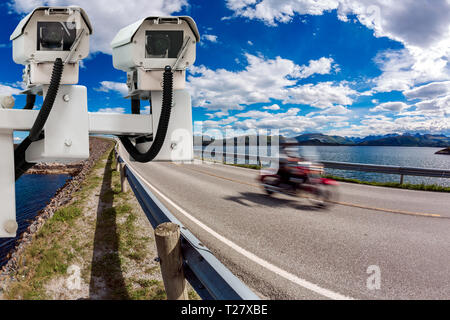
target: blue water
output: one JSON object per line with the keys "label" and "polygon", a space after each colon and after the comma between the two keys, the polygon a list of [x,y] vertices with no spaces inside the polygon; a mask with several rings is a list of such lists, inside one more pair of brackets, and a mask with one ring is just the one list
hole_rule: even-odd
{"label": "blue water", "polygon": [[[450,155],[436,155],[435,152],[443,148],[415,147],[400,147],[378,146],[301,146],[300,153],[305,157],[317,161],[332,161],[371,164],[411,167],[427,168],[450,169]],[[327,169],[326,173],[347,178],[353,178],[368,181],[391,182],[399,182],[399,175],[392,175],[341,170]],[[425,184],[437,184],[443,186],[450,186],[450,179],[420,177],[404,176],[404,183]],[[257,147],[251,146],[246,148],[247,153],[253,155],[257,154]],[[202,147],[196,146],[195,149],[198,150]],[[232,161],[231,157],[226,161]],[[230,149],[231,154],[234,151]]]}
{"label": "blue water", "polygon": [[16,215],[19,228],[17,233],[18,237],[14,239],[10,239],[0,238],[0,267],[5,263],[4,259],[7,253],[13,248],[16,241],[22,232],[26,230],[38,212],[46,206],[59,188],[62,187],[70,176],[68,175],[23,175],[16,183]]}

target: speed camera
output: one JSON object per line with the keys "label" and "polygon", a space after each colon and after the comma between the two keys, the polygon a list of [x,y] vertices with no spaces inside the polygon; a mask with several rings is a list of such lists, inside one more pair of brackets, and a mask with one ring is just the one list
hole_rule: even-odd
{"label": "speed camera", "polygon": [[149,17],[141,20],[120,30],[111,43],[113,51],[113,63],[115,68],[127,72],[127,83],[130,96],[142,95],[150,91],[162,91],[163,72],[166,66],[170,66],[174,75],[173,80],[174,90],[185,88],[185,70],[195,62],[196,54],[196,44],[200,39],[197,27],[193,19],[186,16],[178,17]]}
{"label": "speed camera", "polygon": [[23,75],[23,79],[28,89],[35,85],[50,84],[52,70],[54,61],[59,58],[64,62],[65,66],[61,81],[61,84],[74,84],[78,83],[78,79],[79,61],[87,57],[89,53],[89,37],[92,33],[92,27],[88,17],[84,10],[78,7],[72,6],[70,7],[38,7],[20,21],[10,38],[13,43],[13,60],[19,64],[25,65],[25,69]]}

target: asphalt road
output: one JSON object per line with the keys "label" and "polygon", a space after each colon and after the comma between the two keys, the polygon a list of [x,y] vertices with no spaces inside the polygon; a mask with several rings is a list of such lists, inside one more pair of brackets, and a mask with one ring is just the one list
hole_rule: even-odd
{"label": "asphalt road", "polygon": [[[178,164],[153,162],[146,164],[132,163],[132,167],[149,183],[151,189],[177,218],[188,228],[236,275],[262,298],[273,299],[450,299],[450,194],[394,189],[341,183],[339,187],[339,199],[336,204],[326,210],[313,208],[307,200],[279,195],[268,197],[256,183],[257,171],[216,164]],[[226,239],[232,242],[232,247],[188,217],[188,213]],[[375,281],[379,270],[380,282]]]}

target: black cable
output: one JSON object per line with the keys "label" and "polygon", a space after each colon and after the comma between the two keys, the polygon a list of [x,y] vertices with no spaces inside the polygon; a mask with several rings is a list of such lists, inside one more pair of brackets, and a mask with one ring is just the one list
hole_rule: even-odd
{"label": "black cable", "polygon": [[47,120],[57,95],[59,88],[64,66],[61,58],[57,58],[54,64],[50,84],[41,109],[31,129],[28,137],[29,137],[31,141],[36,141],[39,137],[42,130]]}
{"label": "black cable", "polygon": [[146,163],[152,161],[159,153],[164,143],[168,128],[171,113],[173,94],[173,75],[171,66],[166,66],[163,76],[163,89],[162,108],[157,130],[156,135],[152,144],[148,151],[144,153],[139,152],[127,136],[119,136],[122,143],[127,151],[135,161]]}
{"label": "black cable", "polygon": [[132,105],[131,103],[132,114],[140,114],[140,99],[134,99],[133,97],[131,101]]}
{"label": "black cable", "polygon": [[[60,84],[64,66],[61,58],[56,58],[53,68],[50,84],[41,109],[33,125],[27,138],[26,138],[14,149],[15,173],[15,178],[16,180],[35,164],[32,163],[28,163],[25,158],[26,151],[32,142],[42,139],[43,135],[42,131],[47,120],[56,98]],[[28,95],[27,97],[27,106],[28,104]]]}
{"label": "black cable", "polygon": [[36,95],[32,94],[27,94],[26,100],[26,104],[23,109],[25,110],[29,110],[33,109],[33,108],[35,104],[36,99]]}

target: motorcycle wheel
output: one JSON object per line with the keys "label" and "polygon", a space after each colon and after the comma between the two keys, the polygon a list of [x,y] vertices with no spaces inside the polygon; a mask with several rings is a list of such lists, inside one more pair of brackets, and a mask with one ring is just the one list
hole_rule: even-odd
{"label": "motorcycle wheel", "polygon": [[267,195],[271,196],[274,192],[266,187],[264,187],[264,189]]}
{"label": "motorcycle wheel", "polygon": [[[275,186],[279,185],[279,179],[275,177],[267,177],[261,182],[264,184],[272,185]],[[264,190],[266,193],[266,194],[270,196],[271,195],[275,192],[271,190],[266,186],[263,186]]]}
{"label": "motorcycle wheel", "polygon": [[332,191],[330,186],[322,185],[318,185],[314,187],[314,191],[312,192],[308,198],[311,204],[312,204],[317,207],[324,208],[330,205],[330,201],[332,200],[334,191],[333,189]]}

